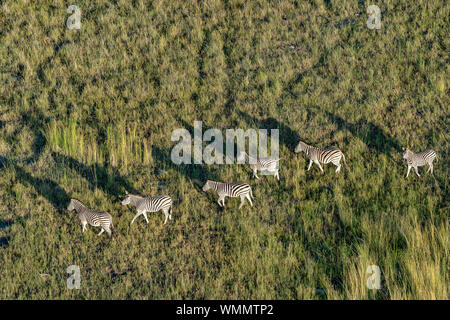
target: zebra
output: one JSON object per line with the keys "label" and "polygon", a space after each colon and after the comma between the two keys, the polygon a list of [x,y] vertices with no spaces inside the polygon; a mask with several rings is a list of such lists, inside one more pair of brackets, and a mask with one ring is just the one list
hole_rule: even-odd
{"label": "zebra", "polygon": [[438,159],[435,151],[431,149],[427,149],[419,153],[415,153],[407,148],[403,148],[404,154],[403,152],[403,157],[407,162],[408,168],[406,178],[407,178],[410,172],[411,168],[415,168],[414,169],[418,177],[420,177],[418,171],[418,167],[423,166],[427,164],[429,165],[427,172],[427,174],[430,170],[433,175],[433,163],[434,159]]}
{"label": "zebra", "polygon": [[163,224],[166,224],[168,219],[172,219],[172,200],[170,196],[166,195],[159,195],[151,197],[144,197],[137,195],[130,194],[126,191],[126,197],[120,204],[125,205],[131,204],[130,203],[136,207],[137,213],[131,221],[130,226],[134,222],[136,218],[142,214],[146,220],[147,224],[149,223],[147,215],[147,212],[157,212],[161,209],[165,215],[165,220]]}
{"label": "zebra", "polygon": [[342,156],[346,168],[348,169],[345,159],[345,157],[341,150],[335,147],[331,147],[323,149],[320,149],[309,145],[304,142],[300,141],[299,142],[295,149],[295,153],[298,153],[304,151],[310,160],[309,165],[307,171],[309,171],[311,167],[313,162],[317,164],[322,172],[324,172],[322,167],[320,163],[326,164],[330,162],[337,166],[336,173],[339,173],[341,168],[340,160]]}
{"label": "zebra", "polygon": [[278,163],[282,158],[277,159],[269,158],[263,158],[257,159],[250,156],[244,151],[241,151],[241,152],[237,158],[238,161],[243,161],[248,162],[250,167],[253,171],[253,176],[259,179],[257,175],[257,171],[259,170],[260,171],[265,170],[272,173],[279,182],[279,174]]}
{"label": "zebra", "polygon": [[253,206],[251,199],[253,196],[251,188],[248,184],[240,182],[223,183],[210,180],[207,180],[203,187],[203,191],[205,192],[211,189],[217,192],[219,196],[218,203],[220,207],[225,207],[225,197],[241,197],[241,203],[239,207],[240,210],[245,201],[245,198],[247,198],[251,206]]}
{"label": "zebra", "polygon": [[94,227],[101,227],[101,232],[97,235],[101,235],[105,230],[110,236],[112,235],[111,231],[111,227],[113,227],[112,218],[110,214],[106,212],[96,211],[88,208],[80,201],[76,199],[71,199],[67,210],[71,211],[75,210],[77,213],[82,225],[82,230],[83,234],[86,229],[87,224],[88,224]]}

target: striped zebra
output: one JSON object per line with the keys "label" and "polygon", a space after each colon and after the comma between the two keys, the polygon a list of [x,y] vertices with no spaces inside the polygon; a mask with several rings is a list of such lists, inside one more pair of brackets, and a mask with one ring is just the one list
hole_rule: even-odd
{"label": "striped zebra", "polygon": [[94,227],[101,227],[101,232],[97,235],[101,235],[105,230],[110,236],[112,235],[111,231],[111,227],[113,227],[112,218],[110,214],[106,212],[96,211],[88,208],[80,201],[75,199],[71,199],[67,210],[71,211],[75,210],[77,213],[82,225],[82,230],[83,234],[86,229],[87,224],[88,224]]}
{"label": "striped zebra", "polygon": [[130,203],[136,207],[137,213],[132,220],[130,224],[131,226],[137,217],[139,217],[142,213],[148,225],[149,222],[147,216],[147,212],[157,212],[161,210],[165,213],[165,219],[164,224],[166,224],[168,219],[172,219],[172,200],[170,196],[166,195],[161,195],[150,197],[144,197],[137,195],[129,194],[127,191],[125,199],[120,204],[125,205],[131,204]]}
{"label": "striped zebra", "polygon": [[431,170],[432,175],[433,173],[433,163],[434,159],[438,159],[435,151],[431,149],[427,149],[419,153],[415,153],[407,148],[403,148],[404,152],[403,157],[407,162],[408,168],[406,178],[407,178],[410,172],[411,168],[415,168],[414,169],[416,173],[420,178],[418,171],[418,167],[428,164],[429,166],[427,173]]}
{"label": "striped zebra", "polygon": [[301,141],[300,140],[295,149],[295,153],[298,153],[304,151],[310,160],[309,165],[307,171],[309,171],[311,167],[313,162],[317,164],[322,172],[323,174],[323,169],[320,163],[326,164],[331,162],[337,166],[336,173],[340,173],[341,166],[340,161],[342,156],[345,165],[348,170],[348,167],[345,160],[345,157],[341,150],[335,147],[331,147],[323,149],[320,149],[309,145]]}
{"label": "striped zebra", "polygon": [[249,164],[250,167],[253,171],[253,176],[259,179],[257,175],[257,170],[261,171],[265,170],[273,174],[279,182],[279,174],[278,163],[282,158],[277,159],[269,158],[263,158],[257,159],[248,155],[245,151],[241,151],[237,158],[238,162],[244,161]]}
{"label": "striped zebra", "polygon": [[225,197],[241,197],[241,203],[239,208],[240,210],[245,201],[246,197],[252,206],[251,198],[253,198],[252,191],[250,185],[240,182],[225,183],[213,181],[208,179],[203,187],[203,191],[207,191],[211,189],[217,192],[219,196],[218,202],[220,207],[225,207]]}

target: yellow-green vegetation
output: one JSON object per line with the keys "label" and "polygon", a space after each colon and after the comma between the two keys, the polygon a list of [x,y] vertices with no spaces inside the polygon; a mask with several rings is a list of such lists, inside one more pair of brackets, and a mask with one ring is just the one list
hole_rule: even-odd
{"label": "yellow-green vegetation", "polygon": [[[50,1],[3,0],[0,5],[0,299],[30,299],[448,299],[449,271],[449,152],[449,5],[445,0],[429,1],[257,1],[231,0],[185,1],[104,0]],[[249,168],[238,165],[174,165],[170,158],[172,131],[180,127],[192,131],[194,120],[201,120],[205,128],[280,129],[280,184],[270,175],[254,181]],[[148,226],[142,216],[130,227],[136,209],[119,205],[126,190],[145,195],[170,194],[174,201],[173,219],[163,226],[163,213],[150,214]],[[305,155],[292,152],[300,138],[317,147],[337,146],[344,152],[349,168],[336,175],[332,164],[325,165],[323,175],[315,165],[308,173]],[[227,199],[225,211],[218,207],[216,194],[202,192],[201,183],[208,179],[249,182],[255,197],[253,209],[247,204],[238,212],[239,199]],[[66,210],[69,198],[77,198],[92,208],[112,213],[115,228],[113,237],[95,235],[100,230],[90,227],[83,235],[77,215]],[[420,179],[413,173],[405,180],[407,165],[402,159],[402,146],[417,151],[432,147],[438,154],[433,176],[420,167]],[[67,7],[73,3],[81,8],[81,30],[67,29]],[[81,270],[81,290],[67,289],[67,266],[78,265]],[[382,289],[370,291],[366,285],[370,264],[380,266]],[[381,10],[381,30],[366,27],[368,5],[377,4]]]}

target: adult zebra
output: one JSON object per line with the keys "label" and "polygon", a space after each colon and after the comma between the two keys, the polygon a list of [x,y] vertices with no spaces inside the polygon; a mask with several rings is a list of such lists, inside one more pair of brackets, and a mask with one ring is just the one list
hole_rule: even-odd
{"label": "adult zebra", "polygon": [[280,158],[276,159],[272,158],[259,158],[259,159],[249,156],[245,151],[241,151],[237,158],[237,161],[244,161],[248,163],[252,171],[255,178],[260,179],[257,175],[257,171],[266,171],[272,173],[279,182],[279,175],[278,162],[282,159]]}
{"label": "adult zebra", "polygon": [[252,207],[251,197],[253,199],[252,191],[250,185],[240,182],[223,183],[210,180],[208,180],[203,187],[203,191],[207,191],[211,189],[217,192],[219,196],[218,202],[221,207],[225,207],[225,197],[241,197],[241,203],[238,209],[241,209],[245,201],[245,197],[249,202]]}
{"label": "adult zebra", "polygon": [[120,204],[125,205],[131,204],[130,203],[136,207],[137,213],[131,221],[130,225],[134,222],[136,218],[142,214],[146,220],[147,224],[149,223],[146,212],[157,212],[161,210],[165,213],[165,219],[164,224],[166,224],[167,220],[172,218],[172,200],[170,196],[166,195],[161,195],[150,197],[144,197],[137,195],[130,194],[126,191],[126,197]]}
{"label": "adult zebra", "polygon": [[110,214],[106,212],[96,211],[88,208],[80,201],[76,199],[71,199],[67,210],[71,211],[75,210],[77,213],[82,225],[82,230],[83,234],[86,229],[87,224],[88,224],[94,227],[101,227],[102,229],[98,235],[101,235],[105,230],[110,236],[112,235],[111,231],[111,227],[113,227],[112,218]]}
{"label": "adult zebra", "polygon": [[438,159],[435,151],[431,149],[427,149],[421,152],[415,153],[407,148],[403,148],[404,152],[403,157],[407,162],[408,168],[406,178],[407,178],[410,172],[411,168],[415,168],[414,169],[418,177],[420,177],[418,171],[418,167],[423,166],[427,164],[429,165],[427,172],[431,171],[433,175],[433,163],[434,159]]}
{"label": "adult zebra", "polygon": [[348,170],[347,163],[346,165],[345,157],[341,150],[335,147],[331,147],[323,149],[317,148],[309,145],[302,141],[300,141],[295,149],[295,153],[305,152],[307,156],[310,160],[309,165],[307,171],[309,171],[311,167],[313,162],[317,164],[322,172],[323,174],[323,169],[320,163],[326,164],[330,162],[337,166],[336,173],[339,173],[341,168],[340,161],[342,157],[344,164]]}

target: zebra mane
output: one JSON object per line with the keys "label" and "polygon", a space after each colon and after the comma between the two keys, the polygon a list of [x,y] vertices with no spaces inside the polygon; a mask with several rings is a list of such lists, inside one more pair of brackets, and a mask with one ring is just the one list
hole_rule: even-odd
{"label": "zebra mane", "polygon": [[126,196],[134,197],[141,198],[145,198],[143,196],[129,193],[127,193]]}
{"label": "zebra mane", "polygon": [[73,198],[71,198],[71,201],[75,202],[75,203],[84,207],[86,207],[80,200]]}
{"label": "zebra mane", "polygon": [[139,202],[143,199],[145,198],[145,197],[138,195],[128,193],[126,196],[130,198],[130,203],[136,206],[138,202]]}
{"label": "zebra mane", "polygon": [[306,146],[310,146],[311,148],[311,145],[310,145],[305,142],[301,140],[300,139],[299,143]]}
{"label": "zebra mane", "polygon": [[299,140],[295,149],[296,154],[297,153],[302,151],[300,151],[297,149],[301,146],[302,148],[307,147],[312,147],[303,141],[301,140]]}
{"label": "zebra mane", "polygon": [[73,204],[73,209],[77,211],[79,214],[79,210],[83,208],[87,208],[81,201],[73,198],[71,198],[70,204]]}
{"label": "zebra mane", "polygon": [[403,158],[405,159],[409,159],[415,155],[416,153],[412,151],[408,148],[406,148],[403,153]]}

